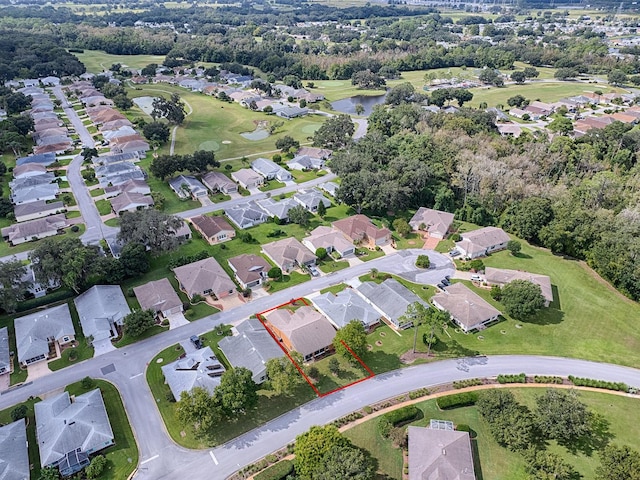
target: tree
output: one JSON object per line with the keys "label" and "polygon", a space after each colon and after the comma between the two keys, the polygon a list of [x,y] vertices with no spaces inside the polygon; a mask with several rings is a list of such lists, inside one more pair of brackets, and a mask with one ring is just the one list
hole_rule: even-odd
{"label": "tree", "polygon": [[14,313],[20,301],[24,300],[25,292],[28,287],[30,282],[24,280],[27,270],[20,260],[11,260],[4,262],[0,262],[0,308],[8,313]]}
{"label": "tree", "polygon": [[523,95],[517,94],[507,99],[507,103],[509,106],[516,107],[520,108],[520,107],[528,105],[528,101]]}
{"label": "tree", "polygon": [[288,135],[283,137],[276,140],[275,144],[276,148],[280,149],[283,153],[287,153],[292,150],[296,150],[300,148],[300,143],[292,137]]}
{"label": "tree", "polygon": [[328,368],[330,372],[334,375],[338,375],[340,371],[340,364],[337,358],[333,357],[329,360],[328,364]]}
{"label": "tree", "polygon": [[324,202],[321,201],[318,205],[317,211],[317,215],[321,218],[325,218],[324,217],[326,214],[326,207],[324,203]]}
{"label": "tree", "polygon": [[365,329],[361,321],[356,319],[352,320],[346,325],[338,330],[334,338],[333,343],[336,353],[352,361],[357,361],[345,346],[344,344],[346,344],[352,352],[361,357],[366,353],[366,348],[367,342]]}
{"label": "tree", "polygon": [[295,468],[296,474],[300,480],[313,480],[316,473],[321,471],[324,466],[326,457],[329,452],[333,451],[334,447],[342,448],[350,446],[349,440],[344,437],[333,424],[324,426],[314,426],[306,433],[297,436],[294,449],[295,457]]}
{"label": "tree", "polygon": [[53,467],[49,466],[44,468],[40,471],[40,475],[39,480],[59,480],[60,478],[59,470],[55,467]]}
{"label": "tree", "polygon": [[316,257],[320,260],[323,260],[326,256],[327,258],[327,252],[326,248],[322,247],[320,247],[316,249],[315,253]]}
{"label": "tree", "polygon": [[91,461],[89,465],[85,468],[85,473],[88,479],[95,479],[99,477],[105,468],[107,463],[107,459],[102,455],[96,455]]}
{"label": "tree", "polygon": [[507,249],[513,256],[517,256],[519,252],[520,252],[522,247],[520,242],[515,240],[509,240],[507,243]]}
{"label": "tree", "polygon": [[87,162],[91,161],[91,159],[99,156],[97,149],[95,148],[84,147],[81,152],[82,158],[83,158],[83,162]]}
{"label": "tree", "polygon": [[314,133],[313,142],[313,146],[319,146],[335,150],[343,147],[349,143],[355,131],[355,127],[349,115],[345,114],[340,114],[326,120],[324,124]]}
{"label": "tree", "polygon": [[539,72],[536,68],[532,67],[525,67],[523,71],[525,75],[525,77],[529,79],[532,78],[536,78],[539,76]]}
{"label": "tree", "polygon": [[356,72],[352,75],[351,80],[352,85],[356,85],[360,89],[375,89],[383,87],[386,83],[385,79],[379,75],[368,70],[363,70]]}
{"label": "tree", "polygon": [[573,79],[574,78],[578,76],[578,71],[572,68],[564,67],[560,68],[558,68],[554,74],[554,78],[561,80]]}
{"label": "tree", "polygon": [[30,108],[31,104],[31,97],[27,96],[20,92],[11,93],[3,97],[3,106],[5,110],[8,115],[13,115],[24,111]]}
{"label": "tree", "polygon": [[133,102],[130,98],[128,98],[126,94],[121,94],[113,97],[113,101],[115,106],[118,108],[122,110],[128,110],[133,107],[134,103]]}
{"label": "tree", "polygon": [[143,274],[149,271],[150,267],[149,259],[146,250],[145,246],[139,243],[128,243],[123,247],[118,260],[122,266],[124,272],[127,277],[135,277]]}
{"label": "tree", "polygon": [[541,309],[545,304],[545,299],[542,294],[540,286],[531,282],[524,280],[515,280],[502,287],[502,296],[501,301],[505,308],[506,313],[518,320],[523,320],[533,315]]}
{"label": "tree", "polygon": [[533,417],[527,408],[517,403],[512,392],[496,389],[483,392],[476,404],[479,412],[488,423],[493,436],[497,442],[513,451],[523,451],[530,447],[534,442],[536,431]]}
{"label": "tree", "polygon": [[531,480],[575,480],[581,477],[575,469],[558,455],[542,450],[533,449],[525,454],[525,458],[527,461],[527,465],[526,469],[530,476]]}
{"label": "tree", "polygon": [[390,90],[385,98],[385,103],[389,105],[399,105],[403,103],[410,103],[416,99],[416,94],[414,86],[409,82],[405,82],[394,87]]}
{"label": "tree", "polygon": [[125,333],[132,337],[138,337],[145,332],[155,324],[155,313],[151,310],[139,310],[131,313],[124,317],[123,324]]}
{"label": "tree", "polygon": [[418,256],[415,263],[418,268],[423,268],[425,269],[430,267],[430,259],[428,255],[418,255]]}
{"label": "tree", "polygon": [[600,453],[600,465],[596,470],[596,480],[640,480],[640,453],[632,449],[625,445],[621,446],[610,444],[605,447]]}
{"label": "tree", "polygon": [[[266,366],[266,371],[271,387],[277,395],[292,395],[295,389],[304,379],[297,370],[294,364],[286,357],[274,358],[267,361]],[[299,366],[303,360],[300,358]],[[291,352],[293,354],[298,352]]]}
{"label": "tree", "polygon": [[459,107],[461,107],[467,102],[471,101],[473,98],[473,93],[467,89],[463,88],[456,88],[452,90],[451,95],[457,102]]}
{"label": "tree", "polygon": [[550,131],[559,133],[563,135],[567,135],[573,131],[573,125],[572,121],[568,118],[563,116],[556,116],[549,124],[547,127]]}
{"label": "tree", "polygon": [[154,120],[159,117],[165,117],[169,123],[175,125],[181,125],[186,117],[186,111],[184,102],[181,101],[180,97],[177,93],[173,93],[169,99],[162,97],[155,98],[152,103],[153,108],[151,116]]}
{"label": "tree", "polygon": [[431,346],[434,342],[435,330],[438,325],[443,325],[449,321],[449,315],[447,312],[426,306],[419,302],[414,302],[408,306],[405,314],[400,317],[400,323],[405,323],[412,324],[414,328],[413,352],[416,352],[418,333],[420,325],[428,325],[430,332],[429,337],[427,341],[428,347],[427,355],[430,355]]}
{"label": "tree", "polygon": [[223,410],[230,414],[236,414],[243,413],[252,408],[257,404],[258,398],[257,392],[258,388],[257,384],[253,381],[251,371],[243,367],[238,367],[226,371],[221,378],[220,385],[216,387],[214,395]]}
{"label": "tree", "polygon": [[354,108],[355,110],[356,115],[361,115],[365,112],[365,108],[364,107],[361,103],[357,103]]}
{"label": "tree", "polygon": [[497,86],[501,86],[505,83],[502,78],[497,71],[491,68],[484,68],[478,77],[480,81],[487,84],[491,84]]}
{"label": "tree", "polygon": [[158,64],[154,63],[151,63],[147,65],[141,70],[141,75],[149,77],[151,76],[155,76],[157,68],[158,68]]}
{"label": "tree", "polygon": [[394,229],[400,236],[405,237],[411,233],[412,229],[408,222],[403,218],[396,218],[392,224]]}
{"label": "tree", "polygon": [[615,86],[619,86],[625,84],[627,81],[627,76],[625,72],[618,69],[616,69],[609,72],[608,77],[608,82]]}
{"label": "tree", "polygon": [[142,130],[143,134],[149,141],[154,142],[160,144],[164,144],[169,140],[170,134],[170,130],[168,125],[162,122],[158,121],[153,121],[145,124]]}
{"label": "tree", "polygon": [[309,221],[310,215],[308,211],[303,205],[298,205],[291,208],[288,212],[288,217],[290,222],[295,223],[304,227],[308,225]]}
{"label": "tree", "polygon": [[343,445],[341,446],[335,445],[324,455],[322,465],[313,473],[313,480],[334,480],[338,479],[361,480],[373,480],[375,477],[375,468],[372,459],[363,450],[352,445]]}
{"label": "tree", "polygon": [[27,417],[28,411],[28,407],[24,404],[22,404],[15,407],[11,410],[11,418],[13,422],[23,419]]}
{"label": "tree", "polygon": [[268,272],[268,277],[271,279],[277,280],[281,280],[283,275],[282,270],[278,267],[272,267]]}
{"label": "tree", "polygon": [[526,79],[526,74],[522,71],[514,71],[510,76],[511,80],[515,82],[517,84],[524,84]]}
{"label": "tree", "polygon": [[202,435],[207,433],[218,421],[220,417],[220,409],[214,399],[207,390],[201,387],[195,387],[188,391],[182,391],[176,409],[176,415],[179,421],[185,425],[192,425],[196,435]]}
{"label": "tree", "polygon": [[168,215],[153,209],[148,209],[139,211],[123,213],[120,218],[120,231],[118,237],[123,243],[138,243],[149,248],[154,255],[173,250],[178,246],[179,242],[174,233],[182,226],[183,221],[177,217]]}
{"label": "tree", "polygon": [[543,395],[539,395],[536,399],[536,409],[535,413],[538,427],[542,433],[548,438],[557,440],[561,444],[573,443],[579,439],[585,437],[591,433],[592,415],[585,404],[580,401],[578,392],[574,390],[569,391],[550,388]]}

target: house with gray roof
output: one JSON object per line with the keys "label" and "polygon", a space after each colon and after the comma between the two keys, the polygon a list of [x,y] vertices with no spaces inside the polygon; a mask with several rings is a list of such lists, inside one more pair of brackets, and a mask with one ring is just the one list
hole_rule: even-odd
{"label": "house with gray roof", "polygon": [[445,291],[437,294],[432,298],[432,302],[438,309],[446,311],[451,315],[451,319],[458,325],[460,329],[466,333],[475,330],[481,330],[491,323],[496,321],[500,315],[500,311],[498,310],[462,283],[455,283],[447,287]]}
{"label": "house with gray roof", "polygon": [[198,387],[206,389],[211,395],[220,383],[221,377],[226,370],[209,346],[207,346],[187,354],[183,357],[161,368],[165,378],[165,382],[169,387],[175,399],[180,400],[181,392],[190,392],[193,388]]}
{"label": "house with gray roof", "polygon": [[202,197],[207,197],[208,193],[207,188],[198,180],[194,176],[186,175],[179,175],[179,176],[169,180],[169,187],[177,194],[179,198],[186,198],[190,197],[196,200]]}
{"label": "house with gray roof", "polygon": [[465,257],[471,259],[487,255],[493,252],[505,249],[510,238],[508,234],[498,227],[485,227],[480,229],[463,233],[461,241],[456,242],[456,249]]}
{"label": "house with gray roof", "polygon": [[301,205],[310,212],[314,214],[317,213],[320,203],[322,203],[326,209],[331,206],[331,202],[323,194],[318,188],[310,188],[308,189],[301,189],[292,197],[296,202]]}
{"label": "house with gray roof", "polygon": [[50,397],[34,405],[36,424],[36,432],[42,468],[49,467],[58,468],[61,475],[68,476],[81,470],[90,463],[89,456],[114,444],[114,436],[100,389],[96,389],[84,394],[76,396],[72,399],[67,391],[56,396]]}
{"label": "house with gray roof", "polygon": [[65,303],[56,307],[41,310],[26,316],[16,318],[14,322],[18,359],[23,366],[27,366],[33,363],[47,359],[51,353],[56,351],[56,344],[60,346],[67,345],[75,340],[75,332],[68,304]]}
{"label": "house with gray roof", "polygon": [[118,216],[125,212],[134,212],[153,207],[154,201],[152,197],[148,195],[145,195],[133,192],[123,192],[118,195],[110,199],[111,206],[114,213]]}
{"label": "house with gray roof", "polygon": [[311,157],[307,155],[297,155],[291,160],[286,163],[288,167],[293,170],[319,170],[324,168],[326,161],[323,159],[319,159]]}
{"label": "house with gray roof", "polygon": [[183,304],[180,298],[175,291],[168,279],[164,278],[156,281],[151,281],[145,284],[133,288],[134,293],[142,309],[147,310],[152,310],[156,315],[160,315],[166,318],[171,315],[183,312]]}
{"label": "house with gray roof", "polygon": [[550,277],[546,275],[538,274],[517,270],[502,269],[491,267],[485,267],[484,280],[490,285],[494,285],[503,286],[515,280],[521,280],[528,281],[539,286],[542,294],[545,299],[545,306],[548,307],[553,301],[553,291]]}
{"label": "house with gray roof", "polygon": [[225,215],[237,226],[242,229],[249,228],[264,223],[268,220],[268,216],[265,211],[261,209],[255,201],[247,201],[247,202],[236,204],[224,210]]}
{"label": "house with gray roof", "polygon": [[20,189],[37,185],[48,184],[54,182],[56,179],[55,175],[51,172],[45,172],[34,175],[27,176],[16,178],[8,183],[12,191]]}
{"label": "house with gray roof", "polygon": [[48,203],[42,199],[34,202],[23,203],[15,206],[14,210],[14,214],[17,222],[23,222],[37,219],[64,212],[66,209],[62,201],[57,201]]}
{"label": "house with gray roof", "polygon": [[330,182],[326,182],[319,185],[319,188],[323,190],[333,197],[335,198],[338,188],[339,190],[339,186],[336,182],[328,181]]}
{"label": "house with gray roof", "polygon": [[355,254],[355,245],[346,239],[342,233],[335,230],[330,227],[324,226],[319,226],[310,232],[309,236],[303,238],[302,243],[315,253],[318,248],[324,248],[328,253],[335,252],[339,254],[343,258],[347,256]]}
{"label": "house with gray roof", "polygon": [[140,171],[140,167],[139,167],[134,163],[130,161],[122,161],[122,162],[106,164],[95,167],[96,176],[100,178],[104,177],[106,178],[113,177],[127,173],[133,172]]}
{"label": "house with gray roof", "polygon": [[348,288],[336,294],[329,292],[313,298],[312,302],[319,311],[328,318],[335,328],[339,329],[344,327],[353,320],[357,320],[361,322],[367,331],[372,331],[380,323],[382,315],[372,306],[368,303],[351,288]]}
{"label": "house with gray roof", "polygon": [[274,107],[273,112],[278,116],[284,118],[290,119],[303,116],[309,113],[309,108],[302,108],[298,106],[292,105],[281,105],[283,106]]}
{"label": "house with gray roof", "polygon": [[236,193],[238,189],[237,184],[228,177],[222,172],[209,172],[202,177],[202,183],[213,192],[221,192],[225,194]]}
{"label": "house with gray roof", "polygon": [[48,171],[44,165],[37,163],[27,163],[22,165],[15,167],[12,172],[14,178],[18,179],[18,178],[34,176],[44,174]]}
{"label": "house with gray roof", "polygon": [[[10,349],[8,331],[7,327],[0,328],[0,375],[9,374],[11,370],[11,366]],[[0,480],[2,477],[0,473]]]}
{"label": "house with gray roof", "polygon": [[284,221],[288,221],[288,212],[299,204],[293,198],[285,198],[281,200],[275,200],[272,198],[265,198],[267,199],[257,200],[256,204],[265,211],[269,217],[273,217]]}
{"label": "house with gray roof", "polygon": [[12,225],[1,229],[0,233],[3,239],[13,245],[15,245],[56,235],[62,232],[68,224],[64,214],[54,215]]}
{"label": "house with gray roof", "polygon": [[74,303],[77,310],[84,335],[87,338],[91,337],[93,342],[107,340],[118,336],[118,332],[117,327],[123,325],[124,319],[131,311],[119,285],[96,285],[74,299]]}
{"label": "house with gray roof", "polygon": [[261,157],[254,160],[251,164],[251,168],[257,173],[263,176],[267,180],[275,179],[281,181],[285,181],[292,180],[292,176],[290,172],[281,167],[271,160]]}
{"label": "house with gray roof", "polygon": [[295,238],[290,237],[263,245],[262,250],[285,274],[297,268],[303,268],[315,265],[316,258],[315,254],[310,252],[306,247]]}
{"label": "house with gray roof", "polygon": [[445,429],[427,428],[408,426],[408,434],[409,480],[437,479],[442,480],[476,480],[474,468],[472,449],[468,432]]}
{"label": "house with gray roof", "polygon": [[128,180],[121,184],[108,187],[104,188],[106,198],[117,196],[123,193],[135,194],[144,195],[148,195],[152,192],[150,188],[145,180]]}
{"label": "house with gray roof", "polygon": [[25,185],[12,189],[10,196],[11,202],[15,205],[39,201],[46,201],[55,200],[59,192],[59,187],[58,183],[49,183],[45,184]]}
{"label": "house with gray roof", "polygon": [[454,218],[454,214],[424,207],[420,207],[409,221],[409,225],[416,231],[423,230],[428,233],[429,237],[440,239],[444,239],[447,235],[453,223]]}
{"label": "house with gray roof", "polygon": [[128,172],[120,174],[116,174],[99,178],[99,183],[103,188],[107,188],[111,186],[118,186],[132,180],[141,181],[145,181],[145,176],[142,170],[138,168],[138,170]]}
{"label": "house with gray roof", "polygon": [[261,256],[253,254],[244,254],[228,259],[228,265],[234,273],[236,279],[243,289],[256,287],[262,284],[263,280],[267,278],[271,265]]}
{"label": "house with gray roof", "polygon": [[266,364],[270,359],[283,357],[284,353],[259,320],[254,318],[243,321],[232,329],[233,335],[225,337],[217,344],[233,368],[242,367],[246,368],[252,372],[252,378],[255,383],[260,384],[267,380]]}
{"label": "house with gray roof", "polygon": [[119,163],[126,161],[135,162],[139,161],[138,156],[134,153],[122,153],[120,154],[112,154],[104,155],[92,158],[91,161],[94,166],[98,166]]}
{"label": "house with gray roof", "polygon": [[421,299],[415,294],[394,279],[388,279],[379,284],[372,282],[364,282],[356,288],[360,295],[383,315],[384,319],[388,320],[393,327],[397,329],[405,329],[412,326],[412,322],[402,319],[410,305],[417,302],[429,308],[428,304]]}
{"label": "house with gray roof", "polygon": [[17,421],[0,427],[0,480],[30,480],[30,465],[28,453],[28,448],[25,419],[21,419]]}
{"label": "house with gray roof", "polygon": [[261,175],[250,169],[241,169],[237,171],[232,173],[231,176],[232,180],[236,182],[243,188],[248,189],[257,188],[264,183],[264,177]]}
{"label": "house with gray roof", "polygon": [[232,295],[236,290],[236,286],[216,260],[212,256],[208,258],[175,268],[173,270],[182,290],[192,299],[195,295],[205,296],[212,295],[220,299]]}

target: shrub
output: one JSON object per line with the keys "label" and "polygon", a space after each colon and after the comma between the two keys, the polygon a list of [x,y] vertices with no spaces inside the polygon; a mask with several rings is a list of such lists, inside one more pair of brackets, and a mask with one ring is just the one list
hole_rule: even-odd
{"label": "shrub", "polygon": [[562,384],[563,380],[561,377],[553,376],[540,376],[536,375],[535,377],[534,375],[534,381],[535,383],[556,384]]}
{"label": "shrub", "polygon": [[502,384],[513,383],[526,383],[526,376],[523,372],[519,374],[507,375],[500,374],[502,375],[498,375],[497,379],[498,383]]}
{"label": "shrub", "polygon": [[437,406],[442,410],[474,405],[478,399],[478,394],[475,392],[463,392],[465,393],[460,393],[446,396],[438,398],[436,402]]}
{"label": "shrub", "polygon": [[81,385],[83,389],[87,390],[91,389],[95,386],[95,382],[91,377],[87,376],[88,377],[84,377],[81,381]]}
{"label": "shrub", "polygon": [[453,242],[457,242],[461,240],[462,238],[460,234],[458,233],[453,233],[450,237],[450,238]]}
{"label": "shrub", "polygon": [[417,407],[413,405],[409,405],[392,411],[387,413],[383,416],[391,425],[396,426],[406,423],[414,419],[419,415],[420,411]]}
{"label": "shrub", "polygon": [[475,386],[484,384],[482,380],[478,378],[472,378],[474,379],[470,379],[458,381],[454,381],[453,384],[453,388],[456,389],[461,389],[463,388]]}
{"label": "shrub", "polygon": [[11,418],[14,422],[27,417],[28,412],[28,408],[26,405],[22,404],[23,405],[19,405],[12,409],[11,414]]}
{"label": "shrub", "polygon": [[393,427],[391,423],[383,416],[378,420],[377,429],[379,434],[384,438],[388,438],[390,434]]}
{"label": "shrub", "polygon": [[77,233],[79,231],[79,227],[78,225],[74,225],[71,227],[71,231],[75,233]]}
{"label": "shrub", "polygon": [[77,360],[78,356],[78,354],[76,350],[72,348],[73,349],[69,349],[67,354],[67,358],[69,361],[73,361]]}
{"label": "shrub", "polygon": [[419,398],[430,395],[430,391],[426,388],[422,388],[411,392],[409,392],[409,398],[413,400]]}
{"label": "shrub", "polygon": [[468,262],[469,269],[472,270],[477,271],[475,272],[483,271],[485,267],[483,261],[479,259],[475,259]]}
{"label": "shrub", "polygon": [[85,473],[88,479],[94,479],[99,477],[105,468],[107,463],[107,459],[102,455],[98,455],[92,459],[90,465],[85,469]]}
{"label": "shrub", "polygon": [[600,380],[585,378],[575,377],[570,375],[568,378],[574,385],[579,386],[585,386],[594,388],[605,389],[624,392],[629,392],[629,386],[622,382],[611,382]]}
{"label": "shrub", "polygon": [[263,471],[258,474],[253,478],[256,480],[281,480],[285,478],[293,472],[294,465],[291,460],[284,460],[275,464]]}
{"label": "shrub", "polygon": [[425,268],[425,269],[430,267],[430,260],[428,255],[419,255],[416,260],[415,265],[419,268]]}
{"label": "shrub", "polygon": [[307,374],[310,378],[314,379],[318,379],[320,375],[319,369],[317,367],[313,366],[311,366],[308,370]]}

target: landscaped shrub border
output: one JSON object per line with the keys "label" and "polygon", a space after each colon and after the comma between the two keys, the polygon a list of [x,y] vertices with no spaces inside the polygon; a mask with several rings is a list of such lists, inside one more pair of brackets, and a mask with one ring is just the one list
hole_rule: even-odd
{"label": "landscaped shrub border", "polygon": [[478,394],[475,392],[465,392],[456,394],[440,397],[436,400],[437,407],[443,410],[462,407],[474,405],[478,399]]}
{"label": "landscaped shrub border", "polygon": [[630,388],[628,385],[622,382],[612,382],[587,378],[575,377],[571,375],[568,378],[574,385],[579,386],[583,386],[602,389],[625,392],[629,392]]}
{"label": "landscaped shrub border", "polygon": [[562,384],[563,382],[563,378],[558,376],[543,376],[537,375],[535,376],[534,377],[534,383],[551,384]]}
{"label": "landscaped shrub border", "polygon": [[465,388],[482,385],[484,384],[484,380],[480,378],[472,378],[474,379],[470,379],[458,381],[454,381],[452,385],[454,389],[460,389]]}
{"label": "landscaped shrub border", "polygon": [[501,384],[520,383],[526,383],[526,377],[525,373],[516,374],[506,375],[501,374],[497,376],[497,382]]}
{"label": "landscaped shrub border", "polygon": [[290,460],[282,460],[254,476],[254,480],[281,480],[285,478],[293,472],[294,466],[293,462]]}

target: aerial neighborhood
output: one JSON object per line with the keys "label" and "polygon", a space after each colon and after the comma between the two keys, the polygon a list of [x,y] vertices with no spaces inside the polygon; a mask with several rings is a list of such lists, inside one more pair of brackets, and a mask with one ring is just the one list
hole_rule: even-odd
{"label": "aerial neighborhood", "polygon": [[640,62],[640,10],[634,2],[446,2],[275,0],[220,4],[133,3],[112,6],[72,0],[66,3],[11,2],[3,6],[0,52],[0,480],[121,479],[319,480],[580,479],[635,480],[640,469],[640,440],[631,426],[640,422],[640,254]]}

